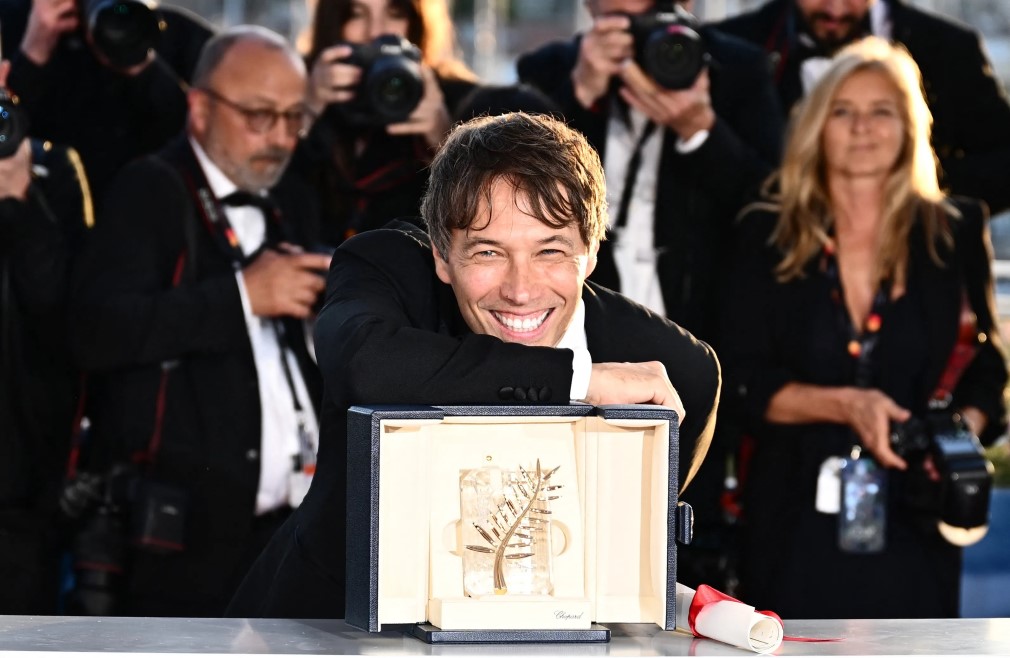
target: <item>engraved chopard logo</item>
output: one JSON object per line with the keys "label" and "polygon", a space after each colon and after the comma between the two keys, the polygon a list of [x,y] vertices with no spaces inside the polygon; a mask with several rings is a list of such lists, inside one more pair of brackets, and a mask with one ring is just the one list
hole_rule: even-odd
{"label": "engraved chopard logo", "polygon": [[576,614],[562,610],[558,610],[554,612],[555,619],[562,620],[573,620],[582,619],[584,612],[580,612]]}

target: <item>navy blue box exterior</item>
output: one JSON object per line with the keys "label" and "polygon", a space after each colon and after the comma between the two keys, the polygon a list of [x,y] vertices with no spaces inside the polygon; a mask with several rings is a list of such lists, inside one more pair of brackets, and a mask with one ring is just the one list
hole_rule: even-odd
{"label": "navy blue box exterior", "polygon": [[668,408],[651,405],[615,405],[595,407],[579,404],[562,406],[511,405],[507,406],[357,406],[350,408],[348,416],[347,471],[347,497],[346,594],[345,621],[353,626],[372,632],[379,632],[378,609],[378,503],[380,423],[385,420],[418,419],[441,420],[448,416],[486,417],[537,416],[583,417],[596,416],[606,419],[666,420],[669,424],[669,496],[667,527],[667,581],[665,631],[676,628],[676,544],[678,538],[689,542],[690,508],[678,508],[677,499],[679,488],[679,427],[677,414]]}

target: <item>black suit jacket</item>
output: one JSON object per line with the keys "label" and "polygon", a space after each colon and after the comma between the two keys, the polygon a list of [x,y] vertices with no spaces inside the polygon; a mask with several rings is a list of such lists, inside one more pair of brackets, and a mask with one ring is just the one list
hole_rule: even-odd
{"label": "black suit jacket", "polygon": [[[79,361],[89,374],[89,411],[93,430],[85,469],[103,471],[112,463],[128,461],[147,449],[152,436],[162,367],[168,367],[160,450],[149,472],[152,478],[183,487],[191,496],[187,549],[178,556],[165,558],[136,552],[129,591],[139,596],[155,594],[166,602],[178,602],[177,615],[219,615],[232,592],[225,585],[239,577],[232,573],[253,519],[260,467],[260,404],[257,373],[231,257],[215,241],[181,175],[171,162],[180,157],[198,166],[188,141],[181,137],[158,155],[145,157],[128,166],[116,180],[75,273],[71,338]],[[306,245],[315,241],[311,214],[289,201],[298,195],[280,196],[286,240]],[[289,336],[313,400],[319,400],[319,374],[306,352],[301,323],[286,318]],[[173,276],[182,258],[184,271],[179,286],[173,286]]]}
{"label": "black suit jacket", "polygon": [[[427,234],[401,221],[351,239],[336,252],[328,281],[328,298],[317,325],[316,344],[326,385],[323,428],[317,472],[306,500],[277,535],[253,568],[229,609],[229,615],[244,617],[270,616],[313,618],[343,616],[347,408],[355,404],[567,404],[572,380],[572,351],[524,346],[468,331],[451,288],[438,280]],[[583,292],[587,340],[594,362],[662,360],[685,405],[686,419],[680,431],[682,483],[695,445],[708,439],[713,425],[720,386],[719,364],[712,350],[673,323],[598,285],[587,284]]]}
{"label": "black suit jacket", "polygon": [[[759,49],[707,26],[700,29],[712,59],[710,70],[712,105],[718,118],[704,145],[687,155],[675,150],[677,134],[665,130],[657,182],[654,229],[655,246],[660,252],[657,268],[667,316],[706,340],[713,340],[717,302],[732,221],[747,197],[778,162],[782,138],[782,118],[771,82],[767,60]],[[570,75],[577,61],[581,37],[572,40],[550,44],[520,57],[517,66],[520,79],[544,91],[556,101],[572,127],[581,130],[604,159],[610,103],[605,98],[587,111],[575,98]],[[621,288],[611,246],[604,241],[599,252],[599,263],[591,279],[616,291]]]}
{"label": "black suit jacket", "polygon": [[[978,32],[951,20],[909,5],[903,0],[886,0],[890,13],[893,40],[905,46],[920,68],[928,104],[933,115],[933,145],[940,159],[944,175],[943,182],[954,194],[984,199],[994,213],[1010,208],[1010,107],[1003,86],[994,74]],[[795,31],[789,29],[794,9],[793,0],[772,0],[756,10],[718,23],[717,28],[763,47],[772,55],[776,68],[776,82],[784,110],[788,111],[802,94],[799,79],[799,57],[789,55],[797,50]]]}

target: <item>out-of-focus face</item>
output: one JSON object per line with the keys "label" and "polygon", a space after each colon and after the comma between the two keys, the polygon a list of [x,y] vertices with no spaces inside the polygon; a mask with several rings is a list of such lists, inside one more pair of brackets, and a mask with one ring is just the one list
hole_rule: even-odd
{"label": "out-of-focus face", "polygon": [[795,0],[798,10],[804,18],[815,38],[823,44],[834,47],[848,42],[856,36],[859,24],[865,17],[875,0]]}
{"label": "out-of-focus face", "polygon": [[502,341],[541,346],[555,346],[561,340],[571,321],[581,296],[584,281],[595,266],[598,245],[587,245],[582,239],[575,223],[561,229],[549,227],[531,215],[526,194],[515,192],[509,183],[500,179],[492,186],[490,204],[490,222],[484,226],[488,208],[483,203],[476,224],[483,229],[453,230],[448,252],[444,257],[435,249],[436,271],[441,281],[452,286],[464,319],[472,332],[499,337]]}
{"label": "out-of-focus face", "polygon": [[356,44],[362,44],[370,42],[379,36],[389,34],[401,37],[407,37],[409,26],[408,17],[402,6],[392,0],[352,0],[350,18],[344,25],[341,37],[344,41]]}
{"label": "out-of-focus face", "polygon": [[822,132],[822,140],[828,177],[861,178],[884,178],[893,170],[904,144],[904,121],[901,111],[901,98],[898,91],[885,74],[871,69],[855,73],[840,86],[829,108],[829,114]]}
{"label": "out-of-focus face", "polygon": [[292,154],[298,140],[297,127],[281,116],[265,133],[253,130],[246,115],[257,110],[267,110],[296,114],[304,111],[306,96],[306,78],[304,68],[283,51],[269,48],[255,41],[238,42],[227,52],[207,85],[211,93],[194,90],[190,92],[190,130],[214,163],[241,189],[257,191],[271,187],[278,181]]}

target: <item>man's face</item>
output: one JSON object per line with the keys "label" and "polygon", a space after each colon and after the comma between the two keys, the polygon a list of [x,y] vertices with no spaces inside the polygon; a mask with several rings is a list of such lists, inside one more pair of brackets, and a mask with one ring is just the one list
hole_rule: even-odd
{"label": "man's face", "polygon": [[296,128],[283,118],[277,118],[274,125],[265,130],[255,130],[250,124],[248,112],[258,110],[285,112],[297,111],[304,107],[306,96],[306,80],[304,69],[283,51],[269,48],[255,41],[244,41],[234,45],[225,55],[208,84],[210,94],[195,90],[190,92],[190,130],[215,164],[241,189],[257,191],[273,186],[280,177],[290,158],[298,139]]}
{"label": "man's face", "polygon": [[472,332],[499,337],[503,341],[542,346],[556,346],[567,330],[580,298],[584,281],[595,265],[598,245],[586,245],[574,223],[562,229],[551,228],[531,215],[526,194],[515,191],[507,181],[499,180],[492,186],[490,204],[490,223],[483,225],[489,209],[483,203],[476,224],[484,228],[453,231],[448,253],[444,257],[434,248],[436,271],[441,281],[452,286],[464,319]]}
{"label": "man's face", "polygon": [[874,0],[795,0],[798,9],[812,32],[812,36],[825,45],[837,47],[853,39],[861,22],[865,17]]}

